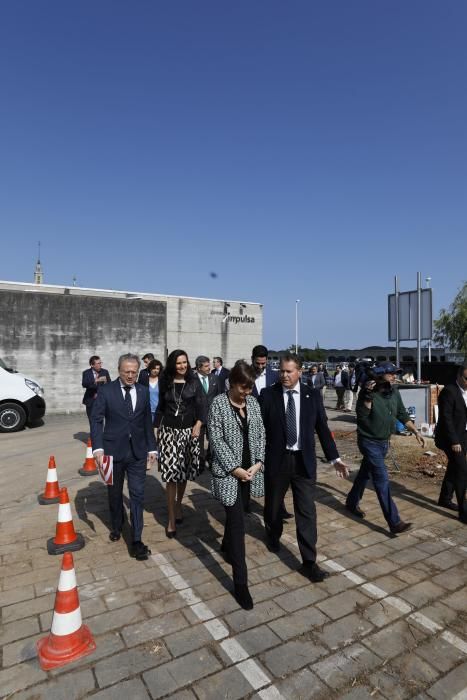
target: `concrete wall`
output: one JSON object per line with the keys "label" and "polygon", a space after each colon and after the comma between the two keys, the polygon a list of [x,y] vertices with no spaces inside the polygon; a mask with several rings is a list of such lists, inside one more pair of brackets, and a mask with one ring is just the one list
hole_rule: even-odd
{"label": "concrete wall", "polygon": [[84,391],[81,387],[81,375],[83,370],[89,367],[88,358],[93,354],[100,354],[113,379],[117,374],[116,369],[118,356],[127,351],[140,353],[149,349],[163,357],[166,344],[166,303],[159,301],[131,301],[101,297],[75,296],[64,294],[0,290],[0,324],[1,330],[0,353],[6,364],[39,382],[44,387],[47,413],[82,411],[81,400]]}
{"label": "concrete wall", "polygon": [[[222,356],[225,367],[231,367],[237,359],[250,358],[252,346],[262,342],[263,327],[262,320],[262,306],[258,304],[246,304],[241,307],[239,302],[230,302],[230,306],[225,309],[223,301],[182,298],[168,298],[167,333],[169,351],[178,348],[185,349],[193,365],[196,355],[204,354],[209,357]],[[229,315],[226,319],[226,309]]]}
{"label": "concrete wall", "polygon": [[55,413],[83,411],[81,380],[82,371],[88,367],[89,356],[99,354],[113,379],[117,377],[117,359],[120,354],[130,351],[141,355],[149,351],[164,363],[168,352],[178,347],[185,349],[193,365],[197,355],[204,354],[211,358],[216,355],[222,356],[226,367],[231,367],[238,358],[249,358],[253,346],[262,342],[262,304],[165,296],[161,295],[8,282],[0,282],[0,355],[7,365],[36,380],[44,387],[48,413]]}

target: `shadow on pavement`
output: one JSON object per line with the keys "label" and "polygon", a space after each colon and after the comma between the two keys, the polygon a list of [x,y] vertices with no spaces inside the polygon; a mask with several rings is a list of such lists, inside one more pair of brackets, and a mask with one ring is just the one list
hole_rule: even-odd
{"label": "shadow on pavement", "polygon": [[90,438],[90,433],[88,432],[81,431],[74,433],[73,436],[74,439],[84,443],[87,444],[88,439]]}
{"label": "shadow on pavement", "polygon": [[[316,501],[334,510],[354,522],[367,526],[367,528],[376,532],[383,533],[391,538],[393,537],[387,528],[378,525],[365,518],[360,518],[353,515],[346,509],[344,504],[330,492],[334,491],[341,494],[341,491],[337,488],[329,484],[323,484],[317,481],[316,488]],[[366,489],[373,491],[371,484]],[[362,503],[362,507],[364,511],[364,507]]]}
{"label": "shadow on pavement", "polygon": [[[107,488],[96,476],[96,479],[77,491],[74,501],[75,509],[79,519],[83,522],[94,532],[96,532],[95,524],[91,516],[97,517],[105,526],[110,532],[111,526],[107,493]],[[132,543],[131,533],[126,512],[125,512],[122,532],[122,536],[130,552],[131,543]],[[123,501],[125,506],[129,510],[129,498],[124,494]]]}

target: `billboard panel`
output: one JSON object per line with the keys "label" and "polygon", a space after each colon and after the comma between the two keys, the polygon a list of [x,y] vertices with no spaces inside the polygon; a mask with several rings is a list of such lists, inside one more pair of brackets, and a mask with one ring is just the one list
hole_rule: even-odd
{"label": "billboard panel", "polygon": [[[399,341],[417,340],[417,290],[399,293]],[[432,339],[432,288],[421,289],[421,340]],[[388,295],[388,341],[396,341],[397,337],[396,330],[396,296],[395,293]]]}

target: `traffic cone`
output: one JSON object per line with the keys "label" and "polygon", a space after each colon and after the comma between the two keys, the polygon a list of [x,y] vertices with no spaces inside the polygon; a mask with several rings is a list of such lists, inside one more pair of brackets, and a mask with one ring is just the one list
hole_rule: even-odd
{"label": "traffic cone", "polygon": [[48,466],[45,489],[44,493],[38,496],[38,500],[41,505],[47,504],[58,503],[59,501],[59,486],[57,476],[56,465],[54,456],[50,456]]}
{"label": "traffic cone", "polygon": [[55,538],[50,538],[47,542],[47,550],[49,554],[61,554],[65,552],[77,551],[84,547],[85,543],[83,536],[79,533],[76,533],[73,524],[70,503],[66,487],[62,487],[59,492],[59,507]]}
{"label": "traffic cone", "polygon": [[92,449],[91,439],[89,438],[87,443],[86,456],[85,460],[81,469],[79,469],[79,473],[84,476],[89,476],[97,474],[98,472],[95,460],[93,456]]}
{"label": "traffic cone", "polygon": [[92,634],[88,627],[82,624],[82,620],[72,553],[66,552],[63,556],[62,564],[58,587],[56,594],[52,624],[50,634],[36,642],[40,666],[44,670],[49,670],[67,664],[93,652],[96,647]]}

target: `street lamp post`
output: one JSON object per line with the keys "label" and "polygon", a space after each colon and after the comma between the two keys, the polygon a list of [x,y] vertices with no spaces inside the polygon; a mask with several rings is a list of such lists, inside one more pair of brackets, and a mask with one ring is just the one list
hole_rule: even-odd
{"label": "street lamp post", "polygon": [[300,299],[296,299],[295,306],[295,353],[297,356],[298,352],[298,305],[300,301]]}
{"label": "street lamp post", "polygon": [[[428,362],[431,363],[431,338],[429,338],[428,341]],[[430,289],[431,277],[427,276],[425,282],[426,280],[426,287]]]}

